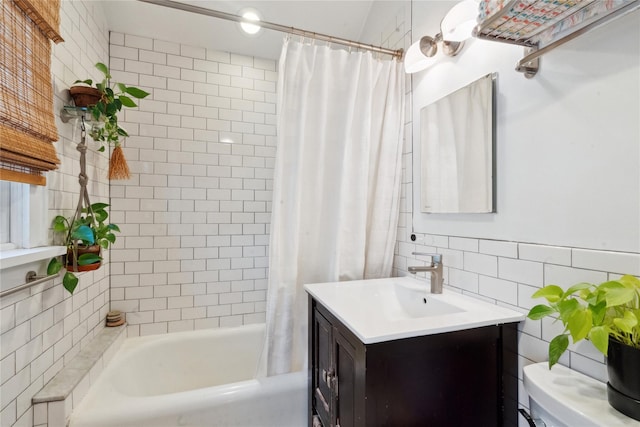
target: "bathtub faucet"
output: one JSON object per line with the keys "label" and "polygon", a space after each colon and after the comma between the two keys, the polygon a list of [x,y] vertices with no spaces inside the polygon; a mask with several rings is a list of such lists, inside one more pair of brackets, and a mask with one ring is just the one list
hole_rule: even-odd
{"label": "bathtub faucet", "polygon": [[431,289],[431,293],[436,294],[441,294],[443,289],[443,275],[442,254],[430,253],[412,252],[412,255],[427,256],[431,257],[431,265],[427,266],[409,266],[408,271],[413,274],[420,272],[430,272],[431,276],[430,279]]}

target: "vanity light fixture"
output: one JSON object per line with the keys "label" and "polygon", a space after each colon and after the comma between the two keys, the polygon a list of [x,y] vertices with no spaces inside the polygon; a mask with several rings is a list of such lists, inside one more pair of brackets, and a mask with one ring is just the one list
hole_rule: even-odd
{"label": "vanity light fixture", "polygon": [[426,69],[435,63],[437,59],[438,48],[437,44],[441,42],[442,52],[448,56],[455,56],[460,52],[464,45],[463,41],[459,42],[453,41],[443,40],[441,32],[434,37],[425,36],[416,42],[412,44],[405,55],[404,63],[405,73],[414,73]]}
{"label": "vanity light fixture", "polygon": [[433,65],[437,60],[438,49],[437,44],[441,42],[441,49],[444,54],[448,56],[455,56],[462,50],[465,40],[471,37],[473,28],[476,26],[476,19],[478,12],[478,0],[464,0],[452,7],[442,20],[440,26],[441,31],[435,37],[425,36],[421,38],[410,46],[405,55],[404,64],[406,73],[414,73],[425,69]]}
{"label": "vanity light fixture", "polygon": [[[261,30],[261,26],[258,24],[253,24],[245,22],[241,22],[240,26],[243,31],[249,35],[255,35]],[[249,9],[245,9],[241,14],[242,17],[248,20],[258,22],[261,20],[259,14],[255,10]]]}

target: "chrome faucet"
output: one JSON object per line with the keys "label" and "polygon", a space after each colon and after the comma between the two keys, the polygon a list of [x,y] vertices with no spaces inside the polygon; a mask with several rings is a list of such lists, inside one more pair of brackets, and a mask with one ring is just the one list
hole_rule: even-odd
{"label": "chrome faucet", "polygon": [[420,272],[430,272],[431,293],[437,294],[441,294],[443,289],[443,275],[442,254],[430,253],[412,252],[412,255],[427,256],[431,257],[431,266],[409,266],[408,271],[413,274]]}

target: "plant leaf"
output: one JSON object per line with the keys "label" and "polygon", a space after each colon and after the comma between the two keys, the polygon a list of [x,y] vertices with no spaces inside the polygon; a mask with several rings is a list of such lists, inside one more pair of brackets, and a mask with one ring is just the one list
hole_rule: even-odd
{"label": "plant leaf", "polygon": [[134,97],[135,98],[140,99],[144,98],[149,95],[149,93],[145,91],[135,87],[127,87],[125,91],[128,94]]}
{"label": "plant leaf", "polygon": [[541,304],[533,307],[528,313],[527,317],[533,320],[538,320],[557,312],[554,308]]}
{"label": "plant leaf", "polygon": [[87,253],[79,256],[77,261],[78,265],[87,265],[96,263],[102,260],[102,258],[96,254],[92,253]]}
{"label": "plant leaf", "polygon": [[79,83],[83,83],[89,85],[90,87],[93,83],[94,82],[90,79],[85,79],[87,80],[77,80],[73,83],[75,84]]}
{"label": "plant leaf", "polygon": [[111,77],[108,67],[104,64],[100,62],[99,62],[95,64],[95,67],[104,74],[107,79],[110,79]]}
{"label": "plant leaf", "polygon": [[62,232],[67,230],[67,226],[66,219],[65,217],[59,215],[54,218],[53,223],[53,230],[57,232]]}
{"label": "plant leaf", "polygon": [[598,350],[606,356],[608,351],[609,329],[605,326],[597,326],[592,328],[589,334],[589,339],[596,348]]}
{"label": "plant leaf", "polygon": [[618,281],[624,285],[625,287],[638,290],[639,288],[640,290],[640,279],[636,278],[635,276],[629,275],[623,275]]}
{"label": "plant leaf", "polygon": [[116,239],[116,236],[112,233],[107,233],[105,237],[110,243],[114,243]]}
{"label": "plant leaf", "polygon": [[96,220],[100,223],[102,223],[108,216],[107,212],[104,210],[98,210],[94,212]]}
{"label": "plant leaf", "polygon": [[119,99],[123,106],[133,108],[133,107],[137,107],[137,104],[130,98],[124,95],[120,95],[118,99]]}
{"label": "plant leaf", "polygon": [[583,282],[572,286],[565,291],[563,295],[563,298],[573,294],[575,292],[591,288],[593,285],[589,283]]}
{"label": "plant leaf", "polygon": [[[103,203],[97,202],[99,203],[95,203],[91,204],[91,208],[94,212],[96,211],[103,210],[108,207],[109,207],[109,204],[105,203]],[[83,211],[86,211],[86,209],[83,209]]]}
{"label": "plant leaf", "polygon": [[626,333],[632,334],[634,328],[638,324],[638,320],[633,313],[629,311],[624,311],[624,318],[617,318],[613,319],[614,324],[621,330]]}
{"label": "plant leaf", "polygon": [[593,325],[598,326],[602,325],[603,321],[604,321],[607,309],[605,301],[601,301],[595,305],[590,305],[590,309],[592,313],[592,321]]}
{"label": "plant leaf", "polygon": [[51,259],[47,267],[47,275],[49,275],[58,274],[60,270],[61,270],[63,265],[61,261],[60,261],[58,257],[56,257]]}
{"label": "plant leaf", "polygon": [[106,114],[110,116],[115,115],[117,112],[117,107],[114,103],[110,103],[106,105]]}
{"label": "plant leaf", "polygon": [[70,293],[73,294],[74,291],[78,283],[78,279],[74,274],[70,272],[66,272],[63,278],[63,285],[66,290]]}
{"label": "plant leaf", "polygon": [[634,289],[632,289],[621,287],[623,288],[611,288],[606,290],[606,301],[607,307],[612,307],[616,306],[623,305],[633,300],[636,293]]}
{"label": "plant leaf", "polygon": [[573,312],[569,318],[568,323],[568,328],[571,335],[574,343],[575,343],[587,337],[590,330],[592,326],[592,314],[590,310],[586,308],[582,307]]}
{"label": "plant leaf", "polygon": [[579,302],[576,299],[572,298],[567,300],[563,300],[558,303],[558,311],[560,315],[561,320],[566,324],[569,320],[574,311],[580,308]]}
{"label": "plant leaf", "polygon": [[120,232],[119,226],[115,224],[108,224],[107,227],[110,230],[116,231]]}
{"label": "plant leaf", "polygon": [[620,288],[624,288],[624,286],[621,282],[613,280],[614,281],[609,281],[601,283],[598,287],[599,290],[604,292],[610,290],[608,289]]}
{"label": "plant leaf", "polygon": [[563,289],[556,285],[548,285],[535,292],[532,296],[532,298],[537,298],[542,297],[546,298],[550,302],[557,302],[561,298],[563,294]]}
{"label": "plant leaf", "polygon": [[557,335],[550,343],[549,346],[549,368],[556,364],[561,356],[566,350],[569,344],[568,334]]}
{"label": "plant leaf", "polygon": [[90,245],[94,243],[94,237],[93,232],[89,226],[85,225],[81,225],[73,231],[71,235],[72,239],[77,240],[81,240],[85,243]]}
{"label": "plant leaf", "polygon": [[105,239],[99,241],[99,245],[104,249],[108,249],[109,243],[109,241]]}

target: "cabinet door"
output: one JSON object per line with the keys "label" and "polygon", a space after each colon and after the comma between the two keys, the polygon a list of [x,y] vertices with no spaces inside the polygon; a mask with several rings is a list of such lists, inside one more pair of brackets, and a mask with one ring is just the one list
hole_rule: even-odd
{"label": "cabinet door", "polygon": [[356,427],[357,423],[356,410],[356,350],[352,344],[336,329],[334,329],[334,361],[336,380],[334,384],[335,412],[335,416],[334,425],[341,427]]}
{"label": "cabinet door", "polygon": [[332,328],[330,323],[319,313],[317,309],[314,309],[313,324],[313,359],[312,364],[313,368],[312,377],[312,404],[316,413],[320,418],[324,426],[330,426],[333,402],[332,395],[332,386],[334,373],[332,365],[331,355],[332,351]]}

